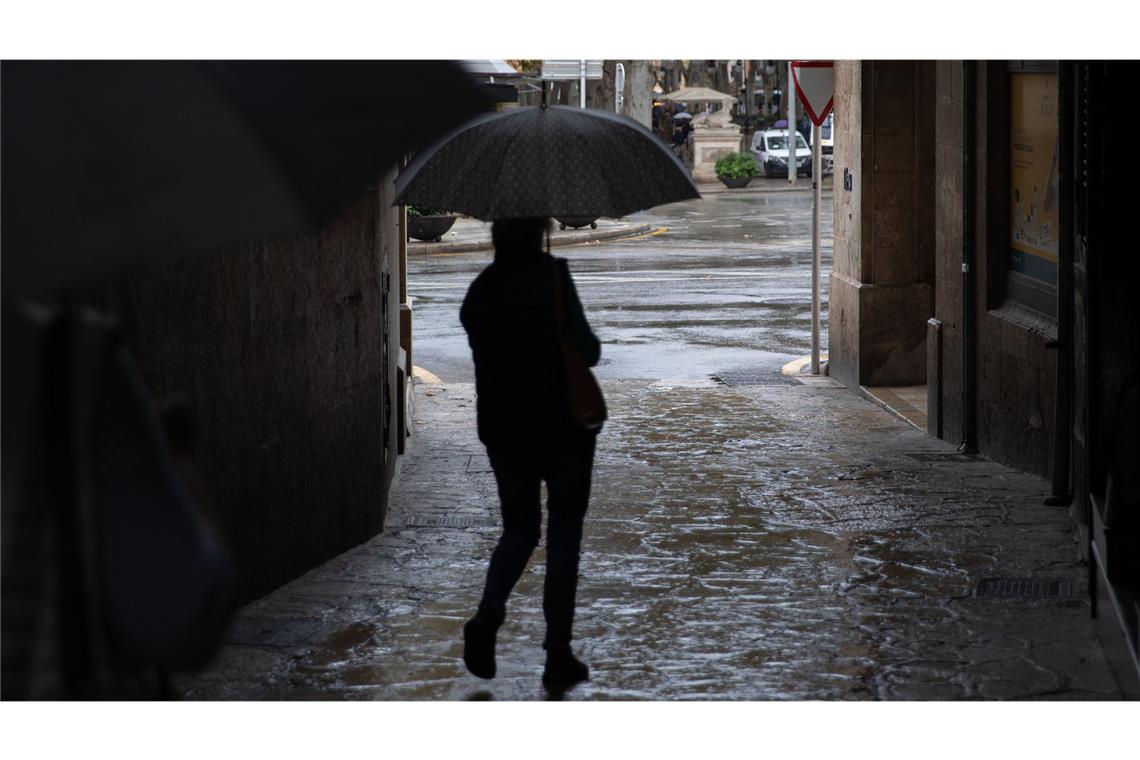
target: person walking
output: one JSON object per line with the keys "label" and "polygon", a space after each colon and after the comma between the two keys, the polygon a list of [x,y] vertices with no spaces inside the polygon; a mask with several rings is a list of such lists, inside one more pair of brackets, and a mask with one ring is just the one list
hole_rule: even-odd
{"label": "person walking", "polygon": [[541,681],[549,688],[564,687],[589,679],[589,668],[572,654],[571,641],[583,523],[588,504],[597,431],[582,429],[571,417],[563,369],[562,339],[563,335],[588,366],[595,366],[600,358],[600,342],[589,327],[566,262],[542,250],[543,236],[549,233],[549,218],[495,220],[492,229],[494,260],[472,283],[461,307],[460,320],[466,330],[475,365],[478,435],[485,447],[497,482],[504,530],[490,558],[482,599],[474,616],[464,625],[464,663],[471,673],[486,680],[496,676],[495,647],[497,632],[505,618],[507,600],[539,541],[541,521],[540,484],[546,482],[548,496],[547,565],[543,595],[546,661]]}

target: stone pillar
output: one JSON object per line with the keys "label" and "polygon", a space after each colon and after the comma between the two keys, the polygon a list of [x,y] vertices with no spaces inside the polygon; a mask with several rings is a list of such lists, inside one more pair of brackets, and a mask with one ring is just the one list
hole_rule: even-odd
{"label": "stone pillar", "polygon": [[927,321],[933,314],[934,226],[934,68],[930,62],[884,61],[836,61],[835,124],[834,256],[829,298],[829,374],[847,386],[912,385],[925,383]]}
{"label": "stone pillar", "polygon": [[696,125],[691,134],[693,141],[693,178],[696,183],[717,182],[715,170],[716,161],[726,154],[739,151],[741,136],[740,128],[732,123],[725,126]]}

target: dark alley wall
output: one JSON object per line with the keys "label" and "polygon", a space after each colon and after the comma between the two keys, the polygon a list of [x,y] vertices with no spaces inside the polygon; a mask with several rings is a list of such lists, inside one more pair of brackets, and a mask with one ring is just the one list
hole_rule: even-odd
{"label": "dark alley wall", "polygon": [[[974,368],[977,398],[972,411],[976,418],[978,451],[998,461],[1044,476],[1049,475],[1055,396],[1057,354],[1045,345],[1056,338],[1056,321],[1008,301],[1003,290],[1009,235],[1007,62],[977,62],[975,75],[974,166],[975,261],[974,314],[976,329]],[[957,443],[963,439],[963,285],[962,270],[963,196],[963,70],[961,61],[942,61],[937,63],[936,198],[935,228],[937,279],[934,317],[942,322],[941,382],[929,387],[940,388],[944,439]]]}
{"label": "dark alley wall", "polygon": [[391,181],[365,193],[324,228],[295,238],[250,245],[136,276],[108,291],[104,298],[121,318],[156,398],[183,391],[189,398],[199,429],[199,464],[216,518],[234,548],[242,570],[242,592],[246,598],[265,592],[381,530],[396,455],[395,390],[398,338],[397,209],[391,207]]}

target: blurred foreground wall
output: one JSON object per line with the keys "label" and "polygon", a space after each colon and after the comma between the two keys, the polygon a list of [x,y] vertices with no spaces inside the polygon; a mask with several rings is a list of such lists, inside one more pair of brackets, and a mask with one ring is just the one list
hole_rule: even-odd
{"label": "blurred foreground wall", "polygon": [[397,404],[396,377],[399,331],[398,209],[391,206],[393,173],[320,229],[293,239],[255,243],[132,277],[101,292],[96,299],[119,315],[156,398],[186,393],[198,425],[198,465],[216,520],[236,553],[242,572],[242,597],[254,598],[381,530],[396,457]]}

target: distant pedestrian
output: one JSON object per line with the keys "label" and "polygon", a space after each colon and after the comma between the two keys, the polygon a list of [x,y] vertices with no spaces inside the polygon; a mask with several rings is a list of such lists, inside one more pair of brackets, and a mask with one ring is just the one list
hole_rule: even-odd
{"label": "distant pedestrian", "polygon": [[542,680],[549,687],[567,686],[588,679],[588,667],[572,655],[571,642],[583,522],[588,504],[596,434],[578,427],[571,417],[564,378],[560,329],[586,364],[594,367],[600,359],[600,343],[589,327],[566,262],[543,251],[542,242],[551,220],[539,218],[495,221],[492,228],[495,259],[472,283],[459,313],[473,352],[476,379],[478,434],[487,449],[501,501],[503,532],[490,560],[482,600],[475,615],[464,625],[464,661],[470,672],[482,678],[495,677],[495,636],[505,617],[507,600],[540,538],[541,514],[540,485],[545,480],[548,494],[547,560],[543,604],[546,626],[546,662]]}

